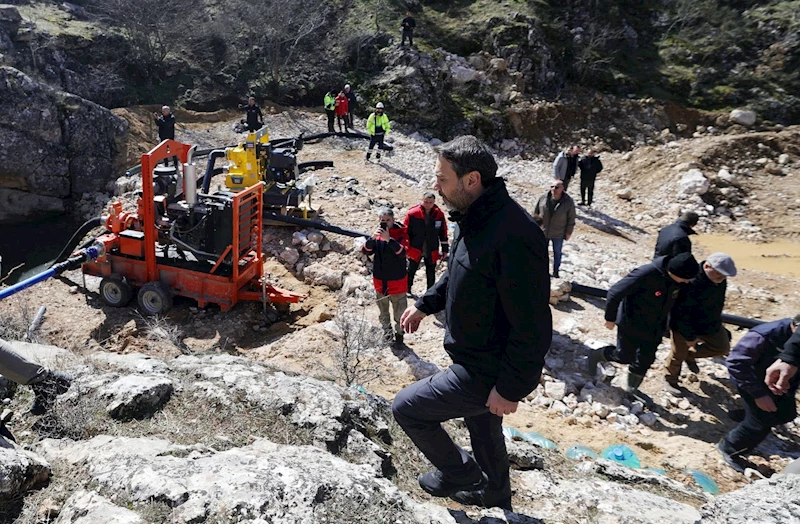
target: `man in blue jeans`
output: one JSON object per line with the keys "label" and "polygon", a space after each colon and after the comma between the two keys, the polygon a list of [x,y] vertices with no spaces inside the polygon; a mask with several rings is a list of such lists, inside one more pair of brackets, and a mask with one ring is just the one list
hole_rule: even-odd
{"label": "man in blue jeans", "polygon": [[575,226],[576,214],[574,200],[567,194],[563,180],[554,179],[548,192],[540,198],[535,207],[534,215],[541,218],[541,226],[548,240],[553,246],[553,278],[560,278],[559,270],[561,266],[563,242],[570,239]]}
{"label": "man in blue jeans", "polygon": [[[464,504],[511,509],[511,491],[508,460],[502,428],[502,417],[516,411],[519,402],[537,387],[552,336],[552,320],[549,304],[548,256],[544,234],[525,210],[510,197],[502,179],[496,176],[497,164],[486,146],[473,136],[462,136],[437,148],[436,182],[434,186],[449,209],[456,225],[447,273],[402,315],[401,323],[406,332],[415,333],[424,317],[444,310],[446,314],[444,347],[454,362],[450,368],[407,387],[396,396],[392,408],[396,420],[436,469],[419,477],[420,487],[432,496],[449,497]],[[443,421],[464,417],[470,437],[474,458],[456,445],[441,426]]]}

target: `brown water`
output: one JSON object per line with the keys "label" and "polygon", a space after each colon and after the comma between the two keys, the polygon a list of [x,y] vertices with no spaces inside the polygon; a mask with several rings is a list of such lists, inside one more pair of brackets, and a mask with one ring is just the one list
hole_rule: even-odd
{"label": "brown water", "polygon": [[763,243],[748,242],[729,235],[698,235],[692,237],[692,242],[699,260],[712,253],[718,251],[725,252],[733,258],[738,269],[750,270],[792,277],[800,277],[800,243],[785,241],[778,241]]}

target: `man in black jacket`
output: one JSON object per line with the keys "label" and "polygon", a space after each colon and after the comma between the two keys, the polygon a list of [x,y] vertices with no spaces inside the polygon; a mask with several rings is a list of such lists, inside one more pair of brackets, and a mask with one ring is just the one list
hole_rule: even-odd
{"label": "man in black jacket", "polygon": [[671,351],[665,366],[664,390],[679,397],[682,393],[678,386],[682,363],[686,362],[689,369],[696,374],[700,371],[695,359],[722,356],[726,356],[730,351],[730,334],[722,325],[721,317],[724,305],[728,277],[736,276],[737,270],[731,257],[723,253],[714,253],[700,263],[701,269],[688,285],[682,287],[670,316],[671,339],[672,343]]}
{"label": "man in black jacket", "polygon": [[357,98],[355,93],[350,84],[346,84],[344,87],[344,93],[348,100],[348,125],[352,131],[354,128],[354,111],[357,104]]}
{"label": "man in black jacket", "polygon": [[664,256],[674,256],[681,253],[691,253],[691,241],[689,236],[696,234],[693,228],[698,224],[699,216],[693,212],[686,212],[681,215],[678,221],[663,228],[659,232],[653,259]]}
{"label": "man in black jacket", "polygon": [[[158,129],[159,138],[159,142],[162,142],[167,139],[174,140],[175,138],[175,129],[176,119],[169,106],[163,106],[160,114],[156,112],[154,115]],[[172,156],[175,168],[178,167],[178,156]],[[164,159],[165,166],[169,166],[169,158]]]}
{"label": "man in black jacket", "polygon": [[252,132],[258,130],[264,125],[263,114],[254,97],[249,97],[246,107],[239,103],[238,109],[241,111],[246,112],[246,123],[248,132]]}
{"label": "man in black jacket", "polygon": [[[519,401],[537,387],[552,335],[552,320],[549,304],[548,252],[543,232],[524,209],[509,196],[503,179],[496,178],[497,164],[486,146],[473,136],[463,136],[436,148],[438,155],[435,186],[457,224],[447,272],[431,289],[403,314],[402,323],[406,333],[416,332],[423,317],[445,310],[445,329],[444,348],[455,363],[447,370],[411,385],[398,393],[393,403],[393,412],[397,421],[437,470],[419,476],[420,486],[432,496],[450,497],[462,503],[511,508],[509,466],[502,429],[502,417],[516,411]],[[442,422],[463,416],[470,435],[474,458],[455,444],[441,426]]]}
{"label": "man in black jacket", "polygon": [[617,345],[591,350],[588,361],[589,373],[594,376],[600,361],[612,361],[629,365],[626,391],[631,395],[637,391],[647,371],[655,360],[656,352],[666,328],[667,317],[680,291],[679,286],[688,282],[697,274],[698,264],[691,254],[683,253],[674,257],[661,257],[648,264],[635,269],[608,290],[605,313],[605,327],[611,331],[617,323]]}
{"label": "man in black jacket", "polygon": [[405,45],[406,38],[408,38],[410,47],[413,47],[413,35],[416,24],[415,20],[412,16],[411,11],[407,11],[406,16],[403,20],[401,24],[402,36],[401,47],[404,47]]}
{"label": "man in black jacket", "polygon": [[[596,176],[602,171],[603,167],[599,157],[596,156],[593,149],[589,149],[584,157],[577,163],[580,170],[580,183],[581,201],[579,205],[592,205]],[[587,191],[588,193],[588,201],[587,198]]]}

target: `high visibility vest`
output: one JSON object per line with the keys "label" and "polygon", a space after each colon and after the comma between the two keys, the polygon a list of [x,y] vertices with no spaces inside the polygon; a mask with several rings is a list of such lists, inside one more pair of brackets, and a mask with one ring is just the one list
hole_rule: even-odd
{"label": "high visibility vest", "polygon": [[375,113],[372,113],[369,117],[367,121],[367,130],[369,135],[375,135],[376,127],[383,127],[383,134],[388,134],[390,130],[390,122],[388,116],[385,114],[379,116]]}
{"label": "high visibility vest", "polygon": [[324,100],[324,106],[326,110],[334,110],[335,108],[335,97],[329,93],[325,95]]}

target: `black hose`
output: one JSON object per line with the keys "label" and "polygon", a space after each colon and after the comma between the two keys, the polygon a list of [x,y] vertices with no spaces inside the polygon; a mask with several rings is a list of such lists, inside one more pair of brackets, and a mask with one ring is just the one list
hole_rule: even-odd
{"label": "black hose", "polygon": [[[217,158],[224,157],[227,151],[221,149],[217,149],[210,152],[205,173],[203,178],[202,189],[202,194],[208,194],[213,173],[214,169],[214,165]],[[197,152],[195,152],[195,156],[197,156]]]}
{"label": "black hose", "polygon": [[332,167],[334,166],[334,161],[309,161],[309,162],[298,163],[298,169],[300,173],[304,173],[304,172]]}
{"label": "black hose", "polygon": [[51,268],[57,264],[66,260],[74,251],[80,241],[93,229],[104,224],[102,217],[94,217],[83,224],[72,236],[68,242],[53,262],[48,266]]}
{"label": "black hose", "polygon": [[278,214],[268,211],[264,211],[262,216],[266,219],[302,226],[308,227],[356,238],[361,237],[370,238],[371,235],[364,233],[312,220],[303,219],[291,216]]}
{"label": "black hose", "polygon": [[[723,313],[720,320],[724,323],[749,329],[765,322],[759,320]],[[572,282],[572,293],[576,293],[601,298],[606,298],[607,294],[607,291],[601,288],[597,288]]]}

